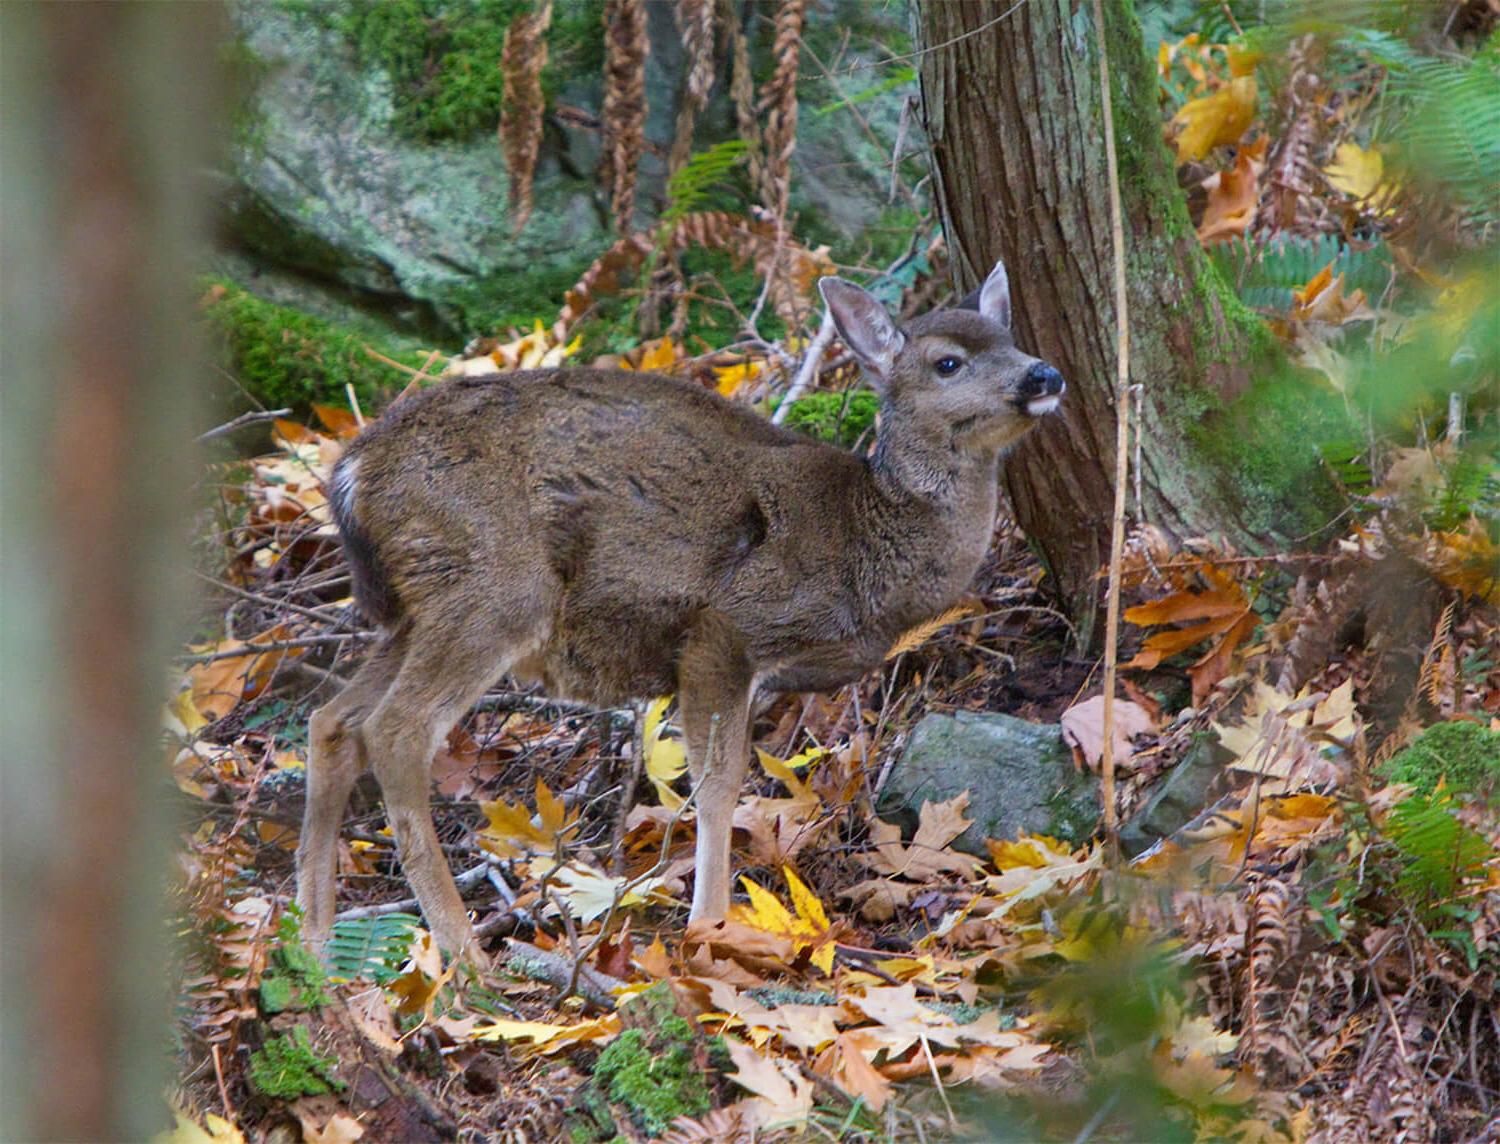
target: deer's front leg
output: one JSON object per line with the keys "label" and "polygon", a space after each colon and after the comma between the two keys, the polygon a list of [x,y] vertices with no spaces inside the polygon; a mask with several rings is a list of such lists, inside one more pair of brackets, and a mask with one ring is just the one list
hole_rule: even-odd
{"label": "deer's front leg", "polygon": [[753,673],[740,633],[722,617],[708,612],[693,626],[678,667],[679,697],[690,769],[696,787],[697,835],[691,920],[723,918],[729,907],[732,872],[730,861],[732,821],[749,759],[749,710]]}

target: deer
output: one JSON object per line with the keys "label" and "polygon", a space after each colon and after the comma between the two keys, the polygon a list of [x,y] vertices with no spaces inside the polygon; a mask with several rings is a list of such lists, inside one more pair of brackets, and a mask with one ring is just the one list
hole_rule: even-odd
{"label": "deer", "polygon": [[297,896],[308,946],[321,951],[334,921],[337,836],[352,786],[367,765],[380,785],[404,873],[439,946],[450,954],[486,962],[435,831],[429,800],[431,757],[459,718],[502,676],[540,684],[553,697],[609,707],[675,693],[695,792],[696,840],[690,920],[723,918],[730,904],[732,818],[751,753],[751,720],[757,696],[840,688],[878,667],[900,635],[951,606],[968,587],[989,546],[997,513],[1000,456],[1060,404],[1066,386],[1057,369],[1015,347],[1007,271],[997,263],[968,309],[939,310],[898,325],[875,297],[849,280],[825,276],[818,285],[838,334],[881,399],[876,444],[864,456],[772,424],[747,406],[681,380],[644,372],[579,367],[454,378],[397,402],[354,440],[332,470],[328,498],[350,569],[356,606],[381,634],[344,690],[310,716],[306,806],[297,854]]}

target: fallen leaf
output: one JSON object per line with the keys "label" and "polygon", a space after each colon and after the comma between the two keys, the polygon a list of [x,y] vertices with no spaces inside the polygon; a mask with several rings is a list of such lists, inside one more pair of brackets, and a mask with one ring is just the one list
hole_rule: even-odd
{"label": "fallen leaf", "polygon": [[750,905],[731,905],[728,920],[787,939],[795,951],[810,950],[810,962],[826,974],[831,972],[836,943],[822,903],[789,867],[782,867],[795,913],[788,910],[774,894],[745,877],[740,880],[750,897]]}
{"label": "fallen leaf", "polygon": [[153,1144],[245,1144],[245,1138],[238,1128],[223,1118],[211,1113],[205,1115],[203,1127],[182,1112],[174,1110],[176,1124],[173,1130],[161,1133],[153,1138]]}
{"label": "fallen leaf", "polygon": [[[1089,698],[1065,711],[1060,718],[1064,739],[1079,750],[1088,766],[1097,769],[1102,763],[1104,743],[1104,695]],[[1133,701],[1116,699],[1114,707],[1113,753],[1116,767],[1128,766],[1133,752],[1131,740],[1137,736],[1155,733],[1157,728],[1150,714]]]}
{"label": "fallen leaf", "polygon": [[813,1084],[802,1077],[794,1067],[761,1054],[754,1047],[727,1038],[724,1043],[737,1071],[729,1074],[729,1078],[753,1094],[755,1099],[748,1104],[755,1121],[763,1128],[800,1128],[807,1124],[813,1109]]}
{"label": "fallen leaf", "polygon": [[1178,163],[1203,159],[1213,147],[1237,143],[1255,118],[1257,89],[1253,74],[1235,78],[1215,92],[1190,101],[1182,106],[1171,122],[1178,132],[1174,142]]}
{"label": "fallen leaf", "polygon": [[1201,243],[1205,245],[1246,234],[1255,216],[1259,199],[1258,177],[1263,167],[1264,141],[1262,137],[1258,147],[1242,146],[1231,169],[1213,174],[1202,183],[1209,194],[1203,217],[1197,231]]}
{"label": "fallen leaf", "polygon": [[686,751],[684,744],[677,740],[669,740],[664,737],[665,726],[664,717],[671,696],[655,699],[648,705],[644,717],[642,736],[645,772],[656,790],[662,806],[673,811],[680,809],[687,800],[672,788],[672,783],[687,771]]}

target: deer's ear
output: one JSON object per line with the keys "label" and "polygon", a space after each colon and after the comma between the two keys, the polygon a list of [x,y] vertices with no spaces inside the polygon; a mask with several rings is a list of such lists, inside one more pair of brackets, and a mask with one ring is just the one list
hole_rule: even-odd
{"label": "deer's ear", "polygon": [[881,387],[886,382],[895,359],[905,344],[905,336],[896,327],[884,307],[869,293],[855,284],[836,277],[825,277],[820,280],[819,287],[843,341],[865,368],[876,385]]}
{"label": "deer's ear", "polygon": [[1008,332],[1011,330],[1011,308],[1008,278],[1003,262],[997,262],[980,289],[978,309],[983,316],[999,325]]}

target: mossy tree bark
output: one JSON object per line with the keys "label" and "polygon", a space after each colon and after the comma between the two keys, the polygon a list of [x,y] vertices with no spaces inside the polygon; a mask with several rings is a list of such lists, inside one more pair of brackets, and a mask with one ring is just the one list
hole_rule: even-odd
{"label": "mossy tree bark", "polygon": [[[1019,343],[1061,369],[1069,386],[1062,417],[1033,433],[1007,462],[1007,482],[1019,523],[1038,546],[1085,643],[1090,641],[1101,590],[1096,574],[1107,553],[1114,467],[1116,346],[1110,217],[1096,41],[1089,4],[1063,0],[928,1],[920,5],[921,85],[934,174],[960,294],[976,286],[999,257],[1010,270]],[[1274,356],[1263,324],[1228,292],[1199,247],[1162,136],[1155,75],[1129,0],[1105,0],[1128,273],[1132,381],[1144,386],[1136,414],[1141,435],[1140,501],[1131,514],[1176,536],[1208,535],[1252,551],[1328,518],[1288,501],[1307,500],[1252,448],[1256,416],[1244,399],[1259,367]]]}

